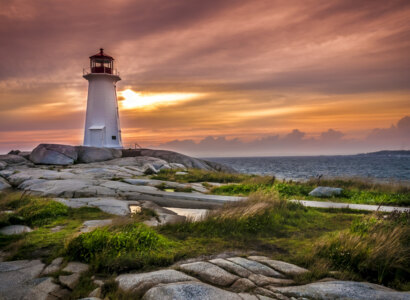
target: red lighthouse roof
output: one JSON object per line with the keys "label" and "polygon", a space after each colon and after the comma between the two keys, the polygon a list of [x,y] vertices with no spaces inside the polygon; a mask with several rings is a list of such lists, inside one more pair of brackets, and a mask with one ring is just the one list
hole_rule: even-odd
{"label": "red lighthouse roof", "polygon": [[90,59],[98,58],[103,59],[107,59],[114,60],[114,58],[108,55],[103,52],[104,49],[102,48],[100,48],[100,52],[92,56],[90,56]]}

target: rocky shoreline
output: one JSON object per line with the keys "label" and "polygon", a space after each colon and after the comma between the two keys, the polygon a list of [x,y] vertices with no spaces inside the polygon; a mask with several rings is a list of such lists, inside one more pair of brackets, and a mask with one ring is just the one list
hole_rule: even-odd
{"label": "rocky shoreline", "polygon": [[[98,208],[102,211],[118,217],[126,217],[143,209],[154,211],[156,215],[143,222],[150,227],[181,222],[187,218],[164,207],[212,209],[228,202],[234,202],[244,199],[239,197],[208,195],[209,188],[219,183],[183,183],[153,179],[146,177],[164,170],[177,170],[183,175],[190,168],[212,171],[236,172],[229,167],[169,151],[145,149],[127,150],[46,144],[41,144],[30,153],[15,151],[6,155],[0,155],[0,191],[19,190],[26,194],[50,198],[69,207],[76,208],[87,206]],[[310,271],[295,265],[261,256],[240,257],[229,253],[224,253],[211,257],[203,257],[180,262],[168,268],[144,273],[119,274],[115,279],[119,289],[143,299],[280,299],[410,299],[410,293],[396,291],[374,284],[338,280],[331,278],[304,285],[297,285],[293,278]],[[0,262],[0,299],[70,299],[70,294],[82,276],[89,276],[97,288],[91,292],[88,299],[100,299],[103,286],[108,283],[89,272],[89,266],[79,262],[64,262],[63,258],[57,258],[47,265],[39,260],[24,260]],[[91,231],[99,227],[109,226],[113,219],[85,221],[78,234]],[[11,225],[1,229],[0,233],[6,235],[18,234],[32,231],[28,226]],[[170,192],[166,189],[184,190],[189,188],[190,192]]]}

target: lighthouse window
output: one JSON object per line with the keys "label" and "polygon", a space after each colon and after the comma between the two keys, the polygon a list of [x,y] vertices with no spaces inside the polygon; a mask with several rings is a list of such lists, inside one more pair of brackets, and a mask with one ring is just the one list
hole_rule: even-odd
{"label": "lighthouse window", "polygon": [[116,136],[112,136],[112,140],[116,140],[117,137]]}

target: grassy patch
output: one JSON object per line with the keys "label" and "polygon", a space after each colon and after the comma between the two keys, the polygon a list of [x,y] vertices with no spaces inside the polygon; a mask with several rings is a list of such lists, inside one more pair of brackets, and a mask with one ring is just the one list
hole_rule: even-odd
{"label": "grassy patch", "polygon": [[16,212],[9,214],[1,214],[2,225],[17,224],[25,224],[31,226],[34,230],[26,234],[8,236],[0,234],[0,249],[10,253],[10,259],[25,259],[42,258],[49,262],[54,258],[63,254],[64,250],[64,244],[70,239],[77,234],[82,224],[86,220],[113,218],[113,216],[103,212],[96,208],[84,207],[76,209],[70,208],[52,200],[30,196],[19,193],[3,194],[0,200],[0,206],[4,209],[14,209]]}
{"label": "grassy patch", "polygon": [[363,219],[354,221],[349,229],[326,237],[321,241],[316,244],[311,259],[311,264],[320,260],[325,262],[332,268],[349,272],[363,279],[401,289],[408,290],[410,287],[408,279],[410,276],[410,213],[397,213],[389,214],[387,217],[380,214],[374,214]]}
{"label": "grassy patch", "polygon": [[162,170],[157,174],[150,177],[153,179],[181,182],[217,182],[222,183],[241,182],[246,179],[252,177],[252,175],[228,173],[220,172],[209,171],[196,169],[190,169],[186,175],[176,175],[177,170],[171,169],[166,170]]}
{"label": "grassy patch", "polygon": [[[296,198],[309,200],[330,201],[363,204],[386,205],[410,206],[410,187],[394,183],[390,184],[372,183],[371,181],[368,183],[359,179],[352,179],[316,180],[312,180],[305,182],[283,181],[276,181],[272,178],[264,176],[255,176],[244,179],[241,183],[229,184],[211,189],[212,194],[246,196],[255,191],[262,191],[266,192],[273,191],[277,191],[282,198],[287,199]],[[342,187],[344,189],[341,195],[328,198],[322,198],[312,197],[307,194],[318,186]]]}

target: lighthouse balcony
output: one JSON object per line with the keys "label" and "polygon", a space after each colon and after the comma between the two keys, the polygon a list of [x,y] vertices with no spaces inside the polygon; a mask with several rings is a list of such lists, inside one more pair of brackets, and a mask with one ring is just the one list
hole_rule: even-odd
{"label": "lighthouse balcony", "polygon": [[120,74],[117,69],[108,68],[104,67],[94,67],[90,68],[84,68],[83,71],[83,75],[94,74],[108,74],[113,75],[120,76]]}

